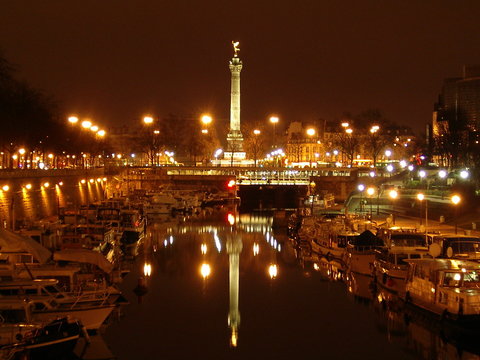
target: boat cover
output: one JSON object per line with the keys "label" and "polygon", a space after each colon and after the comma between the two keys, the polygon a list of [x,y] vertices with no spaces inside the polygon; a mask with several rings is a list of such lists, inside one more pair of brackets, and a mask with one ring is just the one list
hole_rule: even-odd
{"label": "boat cover", "polygon": [[363,232],[353,240],[352,241],[355,246],[384,246],[384,244],[383,240],[376,236],[369,230],[366,230]]}
{"label": "boat cover", "polygon": [[7,253],[28,253],[32,255],[38,262],[42,264],[48,261],[51,257],[51,252],[40,244],[31,238],[26,236],[23,236],[9,230],[0,227],[0,252]]}
{"label": "boat cover", "polygon": [[107,273],[110,273],[113,269],[113,265],[106,259],[104,255],[99,252],[93,250],[85,249],[65,249],[54,253],[53,259],[57,261],[66,261],[82,263],[87,263],[96,265],[102,270]]}

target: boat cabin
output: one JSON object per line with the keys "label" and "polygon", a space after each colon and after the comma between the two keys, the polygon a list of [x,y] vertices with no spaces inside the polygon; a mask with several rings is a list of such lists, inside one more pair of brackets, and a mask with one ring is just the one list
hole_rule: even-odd
{"label": "boat cabin", "polygon": [[440,235],[432,237],[432,243],[437,243],[440,247],[440,257],[445,258],[461,259],[470,260],[480,260],[480,237],[473,236],[457,235]]}
{"label": "boat cabin", "polygon": [[480,317],[480,264],[472,261],[445,259],[422,259],[418,260],[409,260],[409,267],[406,286],[406,300],[410,301],[414,304],[439,315],[443,315],[447,314],[456,318],[467,315]]}

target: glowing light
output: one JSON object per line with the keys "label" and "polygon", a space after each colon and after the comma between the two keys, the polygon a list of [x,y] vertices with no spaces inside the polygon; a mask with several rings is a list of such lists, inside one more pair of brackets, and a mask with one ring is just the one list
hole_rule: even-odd
{"label": "glowing light", "polygon": [[3,191],[9,191],[10,188],[9,185],[4,185],[2,188]]}
{"label": "glowing light", "polygon": [[350,124],[347,122],[342,122],[341,125],[342,127],[347,128],[348,128]]}
{"label": "glowing light", "polygon": [[209,125],[212,121],[212,117],[209,115],[203,115],[201,119],[202,123],[206,125]]}
{"label": "glowing light", "polygon": [[94,183],[95,180],[92,178],[88,181],[91,183]]}
{"label": "glowing light", "polygon": [[375,189],[373,187],[369,187],[367,190],[367,194],[370,196],[371,196],[375,193]]}
{"label": "glowing light", "polygon": [[376,175],[375,171],[371,171],[369,174],[371,178],[372,176],[372,178],[376,176]]}
{"label": "glowing light", "polygon": [[228,212],[227,218],[228,222],[232,227],[235,223],[235,216],[233,214],[229,213]]}
{"label": "glowing light", "polygon": [[348,128],[344,131],[348,134],[352,134],[353,132],[354,131],[350,128]]}
{"label": "glowing light", "polygon": [[408,164],[408,169],[409,171],[413,171],[414,170],[414,166],[410,164],[409,166]]}
{"label": "glowing light", "polygon": [[400,163],[401,168],[405,168],[407,166],[407,162],[405,160],[401,160]]}
{"label": "glowing light", "polygon": [[398,192],[395,190],[390,190],[389,195],[390,198],[395,199],[398,197]]}
{"label": "glowing light", "polygon": [[275,124],[279,122],[279,117],[275,116],[271,116],[269,120],[270,120],[271,123]]}
{"label": "glowing light", "polygon": [[63,181],[61,181],[58,183],[59,186],[63,186],[64,185]]}
{"label": "glowing light", "polygon": [[207,252],[207,245],[204,243],[202,243],[201,246],[201,252],[202,254],[206,254]]}
{"label": "glowing light", "polygon": [[316,132],[314,128],[308,128],[306,132],[308,136],[314,136]]}
{"label": "glowing light", "polygon": [[253,131],[254,135],[258,135],[262,132],[260,130],[256,129],[254,130]]}
{"label": "glowing light", "polygon": [[455,205],[457,205],[459,202],[460,204],[461,198],[459,195],[453,195],[451,198],[451,202]]}
{"label": "glowing light", "polygon": [[144,275],[149,277],[150,275],[151,277],[152,268],[151,264],[147,263],[145,263],[143,268],[144,274]]}
{"label": "glowing light", "polygon": [[466,170],[462,170],[460,173],[460,177],[463,179],[467,179],[469,176],[469,172]]}
{"label": "glowing light", "polygon": [[365,189],[365,185],[363,184],[359,184],[357,187],[357,189],[361,192],[363,192]]}
{"label": "glowing light", "polygon": [[206,279],[209,275],[210,277],[211,272],[211,268],[209,264],[208,263],[204,263],[201,265],[200,272],[201,274],[204,279]]}
{"label": "glowing light", "polygon": [[438,176],[442,179],[446,178],[448,174],[446,170],[443,169],[438,172]]}
{"label": "glowing light", "polygon": [[105,177],[104,176],[103,181],[107,181],[107,178]]}
{"label": "glowing light", "polygon": [[92,122],[88,120],[84,120],[81,124],[82,127],[86,129],[88,129],[92,126]]}
{"label": "glowing light", "polygon": [[29,190],[33,187],[32,186],[31,184],[27,184],[26,186],[25,184],[25,188],[28,190]]}
{"label": "glowing light", "polygon": [[50,186],[49,182],[45,182],[43,185],[43,187],[48,188]]}
{"label": "glowing light", "polygon": [[390,157],[392,155],[392,151],[390,150],[386,150],[385,152],[385,156]]}
{"label": "glowing light", "polygon": [[94,125],[90,127],[90,130],[94,132],[98,132],[99,131],[99,127],[96,125]]}
{"label": "glowing light", "polygon": [[103,137],[106,135],[106,131],[102,129],[98,131],[97,134],[98,136]]}
{"label": "glowing light", "polygon": [[153,117],[149,116],[145,116],[143,119],[143,122],[148,125],[148,124],[152,124],[154,120]]}
{"label": "glowing light", "polygon": [[394,168],[392,164],[388,164],[386,168],[388,172],[393,172]]}
{"label": "glowing light", "polygon": [[456,281],[460,281],[461,279],[461,274],[457,273],[454,275],[454,280]]}
{"label": "glowing light", "polygon": [[420,178],[425,178],[426,176],[426,171],[424,170],[420,170],[418,174]]}
{"label": "glowing light", "polygon": [[80,182],[83,184],[85,184],[86,183],[86,179],[82,179]]}
{"label": "glowing light", "polygon": [[253,246],[253,255],[255,256],[259,254],[259,245],[258,243],[254,243]]}
{"label": "glowing light", "polygon": [[208,134],[208,129],[203,129],[201,130],[202,134]]}
{"label": "glowing light", "polygon": [[54,155],[50,153],[49,155],[48,153],[48,158],[51,159],[53,159]]}
{"label": "glowing light", "polygon": [[236,182],[235,180],[230,180],[227,185],[228,188],[233,188],[235,186]]}
{"label": "glowing light", "polygon": [[96,178],[98,179],[95,181],[100,182],[103,180],[101,178]]}
{"label": "glowing light", "polygon": [[276,278],[278,274],[278,269],[276,264],[271,264],[268,269],[268,272],[271,278],[272,279]]}
{"label": "glowing light", "polygon": [[68,120],[71,124],[76,124],[78,121],[79,120],[77,116],[70,116],[69,115]]}
{"label": "glowing light", "polygon": [[20,155],[24,155],[26,151],[24,148],[20,148],[18,151]]}
{"label": "glowing light", "polygon": [[419,193],[417,194],[417,198],[419,201],[423,201],[425,199],[425,195],[423,193]]}

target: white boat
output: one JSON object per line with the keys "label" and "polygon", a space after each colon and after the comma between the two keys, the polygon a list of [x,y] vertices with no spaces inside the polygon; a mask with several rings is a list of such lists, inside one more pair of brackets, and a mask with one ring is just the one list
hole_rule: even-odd
{"label": "white boat", "polygon": [[373,234],[370,230],[366,230],[353,239],[351,239],[347,245],[347,252],[345,261],[349,272],[351,273],[364,275],[368,276],[372,276],[373,272],[373,263],[375,259],[377,249],[384,247],[384,242]]}
{"label": "white boat", "polygon": [[383,287],[392,292],[403,295],[405,291],[405,284],[408,268],[408,260],[415,259],[432,258],[428,251],[425,235],[414,231],[389,231],[386,241],[389,246],[376,250],[376,256],[373,265],[374,277],[377,285]]}
{"label": "white boat", "polygon": [[408,261],[409,265],[406,284],[406,292],[404,298],[406,302],[421,308],[445,320],[459,321],[463,324],[474,326],[477,330],[480,317],[480,263],[464,260],[434,259],[416,259]]}
{"label": "white boat", "polygon": [[58,319],[51,321],[45,323],[33,320],[31,315],[33,304],[29,301],[14,299],[0,299],[0,359],[7,359],[22,358],[27,355],[32,359],[39,359],[50,358],[58,358],[62,355],[70,353],[73,349],[79,338],[82,333],[82,326],[76,321],[65,318]]}
{"label": "white boat", "polygon": [[116,306],[116,303],[110,303],[108,299],[108,294],[102,294],[98,292],[93,293],[91,292],[75,294],[62,292],[57,286],[58,281],[53,279],[37,279],[35,280],[21,280],[0,282],[0,293],[3,299],[10,300],[28,299],[32,304],[32,320],[41,322],[52,321],[59,318],[68,317],[79,320],[87,330],[96,330],[100,327]]}
{"label": "white boat", "polygon": [[480,237],[475,236],[459,235],[436,235],[431,237],[432,243],[439,245],[441,250],[439,257],[444,258],[448,258],[480,261]]}

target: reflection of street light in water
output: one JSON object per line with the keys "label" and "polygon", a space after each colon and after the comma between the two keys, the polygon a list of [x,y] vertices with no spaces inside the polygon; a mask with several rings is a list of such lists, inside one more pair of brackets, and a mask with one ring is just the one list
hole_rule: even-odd
{"label": "reflection of street light in water", "polygon": [[152,268],[151,264],[147,263],[145,263],[143,268],[144,274],[146,277],[150,277],[151,276]]}
{"label": "reflection of street light in water", "polygon": [[201,274],[204,280],[205,280],[210,276],[211,272],[211,267],[208,263],[204,263],[201,265],[200,272]]}
{"label": "reflection of street light in water", "polygon": [[259,245],[258,243],[254,243],[253,246],[253,255],[255,256],[259,254]]}
{"label": "reflection of street light in water", "polygon": [[202,243],[201,246],[201,252],[202,254],[206,254],[207,252],[207,245],[204,243]]}
{"label": "reflection of street light in water", "polygon": [[275,279],[277,277],[278,273],[278,268],[276,264],[271,264],[268,269],[268,272],[271,279]]}

